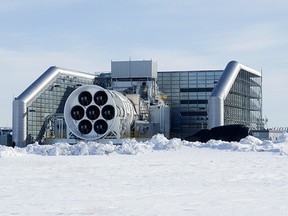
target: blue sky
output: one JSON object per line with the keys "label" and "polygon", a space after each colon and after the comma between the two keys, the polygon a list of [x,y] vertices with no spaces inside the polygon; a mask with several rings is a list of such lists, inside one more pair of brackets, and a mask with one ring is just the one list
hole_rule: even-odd
{"label": "blue sky", "polygon": [[91,73],[105,71],[110,71],[111,60],[128,60],[151,59],[158,62],[158,70],[179,70],[224,69],[229,61],[235,60],[254,69],[263,71],[263,116],[268,118],[268,127],[288,126],[287,110],[288,106],[288,70],[288,0],[251,0],[233,1],[229,0],[207,1],[181,0],[175,1],[167,0],[51,0],[0,0],[0,63],[2,72],[0,89],[2,93],[0,100],[1,113],[0,118],[0,126],[12,126],[12,104],[13,98],[19,95],[36,79],[52,65]]}

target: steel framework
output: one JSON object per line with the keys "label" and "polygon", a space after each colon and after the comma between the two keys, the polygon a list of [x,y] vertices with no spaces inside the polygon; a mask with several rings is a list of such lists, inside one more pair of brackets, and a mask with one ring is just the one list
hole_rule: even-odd
{"label": "steel framework", "polygon": [[226,67],[219,81],[212,92],[208,100],[208,128],[230,124],[243,124],[253,129],[259,129],[263,126],[262,121],[262,77],[261,73],[243,65],[235,61],[230,61]]}

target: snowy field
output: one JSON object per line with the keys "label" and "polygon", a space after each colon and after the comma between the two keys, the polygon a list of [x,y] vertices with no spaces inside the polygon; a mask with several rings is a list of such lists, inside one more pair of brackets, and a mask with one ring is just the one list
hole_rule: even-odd
{"label": "snowy field", "polygon": [[73,146],[63,143],[56,144],[51,146],[41,146],[34,144],[22,149],[0,146],[0,215],[101,215],[150,216],[191,215],[216,216],[269,215],[273,216],[288,215],[288,134],[283,134],[276,142],[262,141],[250,136],[237,142],[210,141],[206,143],[188,142],[177,139],[168,140],[161,135],[154,136],[150,141],[138,143],[134,140],[127,140],[123,146],[105,145],[97,143],[80,143]]}

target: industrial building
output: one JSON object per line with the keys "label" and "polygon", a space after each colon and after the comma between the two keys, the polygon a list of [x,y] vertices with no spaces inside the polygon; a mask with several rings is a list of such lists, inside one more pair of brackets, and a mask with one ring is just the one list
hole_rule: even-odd
{"label": "industrial building", "polygon": [[271,128],[259,130],[255,130],[251,131],[251,135],[260,139],[260,140],[264,140],[277,141],[282,134],[288,133],[288,128],[286,127],[280,127],[276,128]]}
{"label": "industrial building", "polygon": [[162,133],[168,137],[178,137],[183,138],[205,128],[211,128],[217,126],[231,124],[244,124],[253,129],[262,129],[264,125],[262,119],[262,77],[260,72],[245,66],[235,61],[229,62],[224,70],[194,71],[157,71],[157,64],[151,60],[144,61],[111,61],[111,73],[91,74],[54,67],[50,68],[13,101],[13,145],[22,147],[36,141],[41,144],[53,143],[62,140],[72,143],[82,140],[105,142],[111,140],[115,143],[121,142],[121,139],[134,137],[138,139],[150,138],[153,134]]}
{"label": "industrial building", "polygon": [[158,83],[160,90],[168,96],[166,102],[171,106],[171,136],[183,138],[190,136],[202,129],[210,129],[217,126],[235,124],[241,124],[247,126],[252,130],[264,128],[262,116],[262,77],[260,72],[234,61],[229,62],[224,70],[183,71],[158,72]]}

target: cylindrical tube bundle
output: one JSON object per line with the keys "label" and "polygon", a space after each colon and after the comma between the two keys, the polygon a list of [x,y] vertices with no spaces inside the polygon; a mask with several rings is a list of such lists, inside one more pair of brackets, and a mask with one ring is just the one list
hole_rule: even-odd
{"label": "cylindrical tube bundle", "polygon": [[110,132],[114,127],[116,117],[117,118],[126,118],[131,125],[135,119],[135,112],[133,104],[131,103],[129,99],[120,93],[115,91],[106,90],[99,86],[93,85],[86,85],[78,88],[70,94],[65,104],[64,112],[64,116],[67,126],[73,134],[82,139],[87,140],[94,140],[102,138]]}

